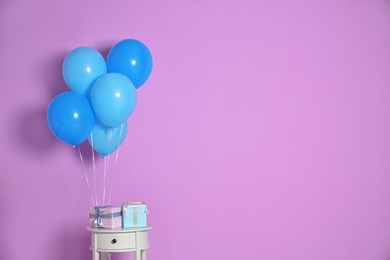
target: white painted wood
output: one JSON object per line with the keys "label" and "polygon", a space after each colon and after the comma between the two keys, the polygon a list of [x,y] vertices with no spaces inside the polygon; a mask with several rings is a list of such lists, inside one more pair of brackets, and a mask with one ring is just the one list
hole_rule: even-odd
{"label": "white painted wood", "polygon": [[103,260],[107,260],[108,256],[108,253],[106,252],[101,252],[101,259]]}
{"label": "white painted wood", "polygon": [[142,260],[146,260],[146,250],[141,250],[141,258]]}
{"label": "white painted wood", "polygon": [[[88,227],[87,230],[91,232],[91,247],[93,255],[93,260],[107,260],[108,252],[127,252],[134,251],[134,260],[146,260],[146,249],[149,248],[148,235],[148,231],[153,227],[151,226],[141,228],[128,228],[112,229],[92,228]],[[99,258],[99,253],[101,254],[101,258]]]}
{"label": "white painted wood", "polygon": [[131,250],[135,250],[136,245],[135,236],[135,232],[131,232],[133,233],[104,233],[98,234],[98,239],[96,243],[98,252],[99,251],[113,251],[127,249]]}
{"label": "white painted wood", "polygon": [[136,233],[139,234],[138,240],[138,244],[140,249],[145,249],[149,247],[148,238],[148,231],[143,231]]}

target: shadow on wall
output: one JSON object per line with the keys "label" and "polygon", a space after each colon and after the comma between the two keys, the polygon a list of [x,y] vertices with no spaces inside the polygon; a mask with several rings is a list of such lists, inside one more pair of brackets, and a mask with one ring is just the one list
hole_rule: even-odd
{"label": "shadow on wall", "polygon": [[41,151],[46,153],[48,149],[51,149],[56,146],[55,138],[52,134],[48,126],[46,118],[46,108],[42,108],[35,110],[30,110],[21,115],[20,122],[21,122],[20,131],[20,135],[24,144],[27,144],[27,148],[39,153]]}
{"label": "shadow on wall", "polygon": [[103,43],[99,44],[96,49],[96,50],[100,52],[100,53],[104,58],[106,61],[109,52],[113,45],[117,43],[117,41],[108,40]]}
{"label": "shadow on wall", "polygon": [[[55,137],[49,128],[46,117],[47,107],[40,108],[35,108],[24,111],[17,115],[15,119],[12,119],[12,123],[15,127],[9,129],[12,143],[14,147],[18,148],[22,154],[32,155],[36,157],[46,158],[48,153],[58,148],[67,146],[70,147],[70,145],[64,143]],[[92,164],[93,159],[92,154],[92,148],[89,143],[86,141],[79,145],[79,147],[81,153],[85,164],[88,165]],[[76,160],[80,161],[80,156],[77,148],[73,149],[73,154]],[[95,158],[101,155],[94,153]]]}
{"label": "shadow on wall", "polygon": [[[31,154],[42,157],[46,156],[48,151],[56,149],[60,146],[68,146],[56,138],[51,132],[48,126],[46,115],[48,106],[51,100],[59,94],[70,90],[65,83],[62,74],[62,65],[66,56],[71,50],[71,49],[53,53],[49,53],[42,58],[36,67],[37,84],[41,86],[41,91],[44,96],[47,96],[47,101],[40,107],[34,106],[30,108],[22,107],[20,111],[13,115],[8,125],[16,127],[9,129],[12,143],[23,153]],[[85,163],[91,165],[93,160],[92,153],[92,148],[86,140],[79,147]],[[117,42],[110,40],[99,45],[97,49],[102,55],[106,59],[110,49]],[[80,161],[79,153],[76,149],[73,153],[76,159]],[[0,7],[2,2],[4,0],[0,0]],[[95,153],[94,156],[101,156]],[[76,45],[74,48],[80,47]]]}
{"label": "shadow on wall", "polygon": [[61,93],[67,91],[71,91],[66,85],[63,78],[62,73],[62,64],[67,54],[66,50],[58,53],[52,54],[45,56],[44,60],[42,60],[42,64],[45,69],[41,70],[38,65],[36,73],[41,76],[42,83],[45,87],[44,91],[48,94],[48,99],[47,106],[51,100],[57,95]]}
{"label": "shadow on wall", "polygon": [[0,241],[2,241],[1,246],[0,244],[1,259],[13,259],[13,258],[10,251],[10,243],[12,243],[8,237],[11,232],[12,227],[9,227],[12,225],[7,224],[8,219],[12,216],[9,214],[10,204],[11,203],[7,196],[4,185],[7,183],[3,178],[6,178],[6,176],[10,176],[10,170],[4,170],[6,169],[2,170],[2,174],[0,176],[0,206],[2,213],[1,211],[0,218],[0,222],[5,224],[2,228],[2,232],[0,232]]}
{"label": "shadow on wall", "polygon": [[60,142],[56,141],[56,137],[51,132],[48,126],[46,118],[47,107],[52,99],[58,94],[65,91],[68,91],[62,77],[62,62],[64,57],[64,53],[55,55],[51,54],[49,60],[47,57],[35,66],[37,69],[36,73],[37,77],[37,85],[41,86],[41,89],[37,88],[43,95],[48,97],[46,102],[40,104],[39,106],[27,107],[20,106],[20,110],[9,119],[8,125],[12,126],[16,126],[16,129],[13,127],[9,129],[12,143],[14,147],[18,148],[23,153],[32,154],[35,156],[46,156],[48,151],[54,149]]}
{"label": "shadow on wall", "polygon": [[13,147],[19,150],[19,153],[23,155],[32,156],[42,158],[47,157],[48,152],[52,151],[56,146],[60,144],[56,139],[56,138],[51,132],[48,126],[46,118],[46,107],[34,108],[25,109],[13,115],[8,124],[9,126],[13,126],[8,129],[11,142]]}

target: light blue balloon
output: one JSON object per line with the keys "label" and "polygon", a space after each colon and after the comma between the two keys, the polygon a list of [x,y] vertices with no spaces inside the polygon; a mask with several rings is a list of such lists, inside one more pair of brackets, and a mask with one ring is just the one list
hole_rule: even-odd
{"label": "light blue balloon", "polygon": [[79,93],[84,95],[89,99],[90,92],[93,85],[98,78],[103,75],[107,73],[107,68],[106,63],[102,55],[96,50],[92,48],[88,47],[80,47],[73,50],[65,57],[62,68],[62,72],[64,80],[68,87],[72,90]]}
{"label": "light blue balloon", "polygon": [[65,92],[58,95],[50,102],[47,112],[47,122],[52,133],[60,140],[71,145],[78,145],[84,141],[90,134],[95,122],[95,117],[90,104],[85,96],[79,93],[70,91],[69,92]]}
{"label": "light blue balloon", "polygon": [[152,70],[153,64],[152,56],[147,46],[143,43],[137,40],[133,39],[126,39],[119,42],[112,47],[108,55],[107,60],[107,68],[108,72],[113,72],[120,73],[128,77],[132,81],[134,85],[137,89],[141,86],[146,82],[150,75]]}
{"label": "light blue balloon", "polygon": [[108,155],[115,151],[123,142],[126,136],[128,126],[126,121],[121,124],[120,126],[112,128],[108,128],[106,127],[98,121],[96,121],[91,133],[91,134],[88,138],[89,142],[95,151],[104,156]]}
{"label": "light blue balloon", "polygon": [[125,121],[131,114],[134,111],[136,103],[136,90],[132,82],[124,75],[117,73],[109,73],[100,77],[93,86],[91,92],[91,104],[97,119],[105,126],[109,128],[117,127]]}

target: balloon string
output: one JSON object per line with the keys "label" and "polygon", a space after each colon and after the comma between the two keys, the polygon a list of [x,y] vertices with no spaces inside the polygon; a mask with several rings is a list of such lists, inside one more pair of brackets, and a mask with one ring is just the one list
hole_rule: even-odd
{"label": "balloon string", "polygon": [[[109,143],[111,144],[113,138],[112,137],[112,130],[111,128],[107,131],[109,131]],[[107,163],[107,167],[109,167],[110,160],[110,156],[108,155]],[[111,145],[109,145],[109,149],[108,154],[111,154]]]}
{"label": "balloon string", "polygon": [[[82,155],[81,151],[78,145],[77,147],[79,154],[84,170],[86,180],[88,188],[88,189],[91,193],[90,185],[86,169],[84,161]],[[92,194],[91,197],[92,205],[94,205],[94,202]]]}
{"label": "balloon string", "polygon": [[97,206],[99,205],[98,202],[97,188],[96,173],[95,161],[93,140],[93,136],[92,131],[90,135],[91,139],[91,143],[92,157],[93,167],[94,183],[95,202],[95,206]]}
{"label": "balloon string", "polygon": [[[107,177],[109,166],[110,156],[109,156],[111,152],[109,146],[109,149],[108,154],[104,156],[105,163],[105,167],[103,183],[103,202],[105,201],[106,191],[106,183]],[[112,138],[112,129],[110,128],[108,129],[109,137],[109,143],[111,142]],[[106,205],[105,203],[104,205]]]}
{"label": "balloon string", "polygon": [[120,141],[122,136],[123,130],[123,124],[121,124],[120,132],[117,144],[117,151],[116,155],[115,164],[117,163],[119,151]]}
{"label": "balloon string", "polygon": [[112,189],[113,183],[113,178],[116,167],[117,161],[118,161],[119,149],[121,136],[122,136],[123,125],[122,123],[119,136],[117,144],[117,150],[115,160],[112,176],[110,186],[109,192],[108,205],[110,202]]}
{"label": "balloon string", "polygon": [[104,171],[103,186],[103,206],[106,204],[104,204],[105,202],[105,198],[106,188],[106,184],[105,186],[106,181],[107,165],[107,156],[102,157],[104,158]]}

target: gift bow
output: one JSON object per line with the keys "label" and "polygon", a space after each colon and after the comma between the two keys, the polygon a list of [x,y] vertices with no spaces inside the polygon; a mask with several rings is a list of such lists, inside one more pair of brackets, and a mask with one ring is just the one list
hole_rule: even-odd
{"label": "gift bow", "polygon": [[134,202],[128,202],[123,204],[124,213],[124,217],[126,214],[126,210],[127,210],[126,206],[128,205],[132,205],[133,211],[137,209],[137,205],[146,205],[144,213],[145,213],[149,214],[149,210],[146,203],[140,201],[136,201]]}

